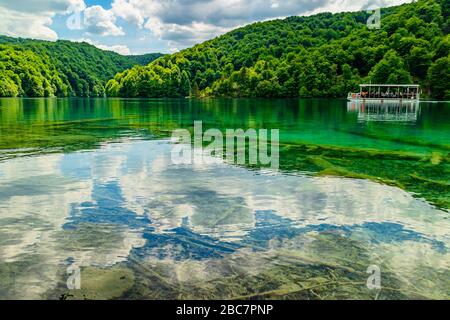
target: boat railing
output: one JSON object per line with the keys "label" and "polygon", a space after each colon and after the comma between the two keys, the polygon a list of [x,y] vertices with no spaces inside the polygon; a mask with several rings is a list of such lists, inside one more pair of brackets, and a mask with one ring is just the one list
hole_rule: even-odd
{"label": "boat railing", "polygon": [[397,94],[393,93],[389,94],[382,93],[382,94],[375,93],[375,94],[353,93],[349,93],[347,97],[348,100],[393,100],[400,101],[405,100],[403,101],[414,100],[419,100],[420,98],[420,93],[411,93]]}
{"label": "boat railing", "polygon": [[420,96],[421,92],[419,85],[391,84],[361,84],[360,87],[360,92],[350,92],[348,95],[348,100],[379,100],[383,101],[388,100],[404,101],[409,100],[420,100]]}

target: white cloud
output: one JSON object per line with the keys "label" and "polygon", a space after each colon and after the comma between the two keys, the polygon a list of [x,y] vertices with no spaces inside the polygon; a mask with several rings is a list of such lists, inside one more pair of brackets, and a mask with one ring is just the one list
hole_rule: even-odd
{"label": "white cloud", "polygon": [[88,38],[80,38],[82,39],[77,39],[72,41],[81,42],[85,42],[94,46],[102,50],[115,52],[120,54],[123,55],[131,55],[131,50],[125,45],[114,45],[110,46],[99,43]]}
{"label": "white cloud", "polygon": [[282,1],[272,0],[142,0],[115,0],[116,11],[121,11],[120,16],[125,20],[139,24],[146,19],[145,28],[150,30],[161,40],[168,40],[173,46],[186,47],[211,38],[235,28],[252,22],[297,15],[304,15],[321,12],[355,11],[375,6],[384,6],[395,5],[412,1],[410,0],[394,0],[390,1],[382,0],[286,0]]}
{"label": "white cloud", "polygon": [[112,4],[112,11],[116,16],[125,20],[141,28],[144,23],[144,18],[139,9],[127,0],[114,0]]}
{"label": "white cloud", "polygon": [[99,44],[97,47],[103,50],[116,52],[122,55],[131,55],[131,51],[130,50],[127,46],[123,45],[118,45],[108,46]]}
{"label": "white cloud", "polygon": [[[12,36],[31,37],[52,40],[57,39],[57,34],[51,27],[54,16],[58,14],[67,14],[69,7],[78,9],[84,13],[84,30],[92,35],[109,36],[121,36],[125,34],[123,29],[117,23],[118,19],[125,21],[139,28],[143,27],[149,30],[160,40],[167,41],[171,51],[181,49],[217,36],[237,27],[257,21],[261,21],[295,15],[308,15],[321,12],[353,11],[381,6],[397,5],[411,0],[264,0],[111,0],[111,9],[107,10],[98,4],[87,8],[83,0],[24,0],[20,1],[0,0],[0,33]],[[116,47],[115,50],[125,52],[125,48]]]}
{"label": "white cloud", "polygon": [[145,24],[145,28],[150,30],[159,38],[163,40],[167,40],[171,51],[178,51],[178,46],[184,47],[205,41],[212,38],[217,35],[225,33],[231,29],[201,22],[193,22],[187,25],[183,25],[172,23],[164,23],[156,18],[152,18]]}
{"label": "white cloud", "polygon": [[399,5],[408,2],[412,2],[412,0],[367,0],[363,1],[345,0],[332,0],[327,2],[325,6],[316,8],[306,13],[307,14],[314,14],[326,11],[335,13],[345,11],[355,11],[386,7]]}
{"label": "white cloud", "polygon": [[8,10],[21,12],[36,13],[59,13],[67,11],[68,7],[72,7],[85,8],[84,0],[49,0],[45,1],[39,0],[22,0],[18,1],[4,0],[0,0],[0,7]]}
{"label": "white cloud", "polygon": [[87,8],[84,12],[84,20],[85,26],[88,32],[92,34],[96,34],[104,36],[121,36],[125,34],[122,29],[115,24],[116,18],[113,12],[109,10],[105,10],[102,6],[96,5]]}
{"label": "white cloud", "polygon": [[52,17],[48,15],[39,15],[27,13],[14,12],[0,7],[0,33],[8,36],[17,37],[27,37],[48,40],[56,40],[58,36],[56,32],[49,27],[52,22]]}
{"label": "white cloud", "polygon": [[[123,30],[115,24],[116,20],[116,14],[111,10],[105,10],[102,6],[96,5],[86,8],[84,0],[51,0],[47,1],[37,0],[24,0],[20,1],[0,0],[0,34],[3,34],[15,37],[21,37],[34,38],[48,40],[57,40],[58,36],[56,31],[52,29],[53,18],[57,15],[80,14],[81,24],[79,29],[85,29],[88,33],[105,36],[119,36],[124,35]],[[121,16],[127,17],[129,14]],[[81,19],[84,15],[84,21]]]}
{"label": "white cloud", "polygon": [[51,0],[47,1],[31,0],[12,1],[8,0],[0,0],[0,33],[6,35],[16,37],[25,37],[49,40],[56,40],[58,37],[57,33],[50,27],[56,14],[66,14],[71,7],[84,8],[85,5],[83,0]]}

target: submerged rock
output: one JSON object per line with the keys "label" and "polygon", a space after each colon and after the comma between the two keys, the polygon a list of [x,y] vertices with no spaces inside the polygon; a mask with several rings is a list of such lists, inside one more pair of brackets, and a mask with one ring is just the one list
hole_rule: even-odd
{"label": "submerged rock", "polygon": [[134,280],[134,276],[131,270],[120,267],[114,267],[109,269],[105,269],[93,267],[86,267],[81,270],[81,289],[77,290],[69,290],[60,296],[64,299],[73,300],[106,300],[117,299],[123,296],[125,292],[129,290],[133,286]]}

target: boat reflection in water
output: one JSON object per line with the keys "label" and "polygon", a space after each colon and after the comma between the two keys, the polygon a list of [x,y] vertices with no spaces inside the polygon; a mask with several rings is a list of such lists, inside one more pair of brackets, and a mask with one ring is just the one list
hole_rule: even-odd
{"label": "boat reflection in water", "polygon": [[365,122],[365,121],[396,122],[417,122],[420,111],[420,103],[417,101],[387,101],[383,102],[371,101],[350,101],[347,105],[347,112],[358,112],[358,121]]}

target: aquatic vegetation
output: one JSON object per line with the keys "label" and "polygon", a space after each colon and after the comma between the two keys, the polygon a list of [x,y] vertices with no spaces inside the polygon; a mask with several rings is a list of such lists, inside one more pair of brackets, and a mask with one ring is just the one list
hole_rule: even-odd
{"label": "aquatic vegetation", "polygon": [[60,299],[71,300],[110,300],[119,298],[132,287],[134,280],[134,275],[130,270],[116,265],[115,267],[104,269],[93,267],[82,268],[80,273],[81,275],[81,289],[67,290],[60,294]]}
{"label": "aquatic vegetation", "polygon": [[[450,157],[448,144],[438,143],[436,139],[419,139],[403,134],[387,134],[372,127],[352,128],[342,126],[332,128],[333,132],[345,134],[350,137],[349,141],[358,137],[372,141],[396,144],[398,148],[382,146],[355,146],[305,141],[286,142],[282,134],[280,155],[281,169],[286,172],[302,172],[314,174],[370,180],[398,187],[413,192],[419,197],[423,197],[439,207],[449,209],[450,193],[448,186],[445,182],[450,175]],[[30,102],[40,110],[31,126],[20,125],[17,119],[23,117],[24,105],[20,100],[8,99],[12,104],[2,110],[3,124],[0,128],[1,137],[0,142],[0,160],[43,153],[68,152],[98,148],[101,144],[118,139],[124,136],[146,138],[168,138],[174,128],[193,126],[193,122],[187,121],[181,123],[175,120],[184,114],[181,102],[171,101],[169,110],[157,111],[155,116],[148,116],[143,101],[130,101],[130,105],[139,109],[124,109],[124,101],[112,100],[109,105],[100,100],[94,103],[75,99],[76,110],[95,110],[94,117],[87,117],[82,112],[74,118],[66,101],[35,100]],[[218,102],[212,100],[203,102],[204,113],[214,111],[213,115],[224,110],[214,108]],[[195,102],[185,103],[188,112],[195,114],[197,109]],[[233,126],[226,117],[219,126]],[[302,104],[302,109],[308,110],[311,106]],[[241,121],[232,113],[233,121]],[[155,102],[160,108],[165,106],[159,102]],[[139,116],[138,112],[144,112],[144,116]],[[258,166],[249,166],[257,170]],[[338,113],[332,117],[339,117]]]}
{"label": "aquatic vegetation", "polygon": [[289,145],[282,145],[280,151],[281,169],[286,171],[299,170],[306,172],[312,172],[321,176],[334,176],[358,179],[365,179],[401,188],[413,192],[419,197],[423,197],[437,206],[446,209],[450,209],[450,184],[442,179],[450,176],[450,154],[445,156],[440,152],[424,153],[356,148],[308,144]]}
{"label": "aquatic vegetation", "polygon": [[[450,262],[448,231],[450,157],[446,145],[448,112],[445,104],[423,106],[417,123],[407,125],[392,123],[359,123],[342,101],[265,101],[255,106],[255,101],[187,100],[36,100],[0,99],[0,298],[11,297],[62,299],[238,299],[448,299]],[[280,128],[280,170],[275,172],[256,166],[228,163],[176,166],[170,159],[172,129],[183,128],[191,130],[195,119],[204,119],[205,128]],[[67,267],[81,265],[83,291],[73,292],[66,287]],[[382,272],[382,290],[369,290],[366,285],[368,265],[378,265]],[[369,135],[353,135],[352,129]]]}
{"label": "aquatic vegetation", "polygon": [[378,131],[376,132],[372,132],[368,130],[364,131],[354,130],[345,130],[342,129],[338,130],[355,136],[366,137],[374,139],[387,141],[399,143],[408,145],[424,147],[435,149],[448,152],[450,151],[450,146],[449,144],[424,141],[415,138],[409,137],[390,136]]}
{"label": "aquatic vegetation", "polygon": [[[368,276],[367,267],[373,263],[374,259],[368,251],[360,246],[358,242],[334,233],[321,233],[301,236],[288,240],[273,242],[269,251],[242,249],[221,259],[210,259],[201,261],[189,260],[179,261],[167,259],[163,260],[143,259],[131,256],[128,265],[136,277],[133,286],[122,295],[120,299],[318,299],[323,300],[346,299],[350,297],[354,299],[424,299],[449,298],[448,292],[449,284],[446,278],[448,271],[434,271],[437,282],[432,284],[412,283],[405,277],[393,271],[389,265],[384,262],[380,263],[380,267],[383,272],[383,288],[379,290],[369,290],[366,285]],[[413,273],[425,271],[417,269]]]}

